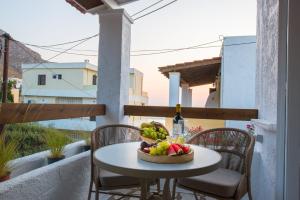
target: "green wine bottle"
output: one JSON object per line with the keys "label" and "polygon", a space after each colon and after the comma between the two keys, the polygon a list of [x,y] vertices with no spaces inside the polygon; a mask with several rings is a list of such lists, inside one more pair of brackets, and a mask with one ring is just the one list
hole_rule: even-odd
{"label": "green wine bottle", "polygon": [[176,106],[176,113],[173,119],[173,135],[175,136],[179,136],[184,134],[184,120],[182,116],[181,115],[181,106],[182,105],[178,104]]}

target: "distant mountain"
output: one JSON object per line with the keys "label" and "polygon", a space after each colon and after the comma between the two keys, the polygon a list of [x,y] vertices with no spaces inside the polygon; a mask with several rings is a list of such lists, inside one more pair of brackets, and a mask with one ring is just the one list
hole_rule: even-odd
{"label": "distant mountain", "polygon": [[[46,62],[46,61],[42,59],[40,54],[20,43],[16,44],[16,42],[11,41],[10,43],[9,56],[9,77],[14,77],[21,78],[22,76],[22,72],[21,65],[23,65],[21,64]],[[0,79],[2,79],[3,67],[3,53],[0,59]],[[0,39],[0,44],[2,41],[2,46],[4,49],[4,40],[2,36]],[[1,35],[6,32],[0,29],[0,35]]]}

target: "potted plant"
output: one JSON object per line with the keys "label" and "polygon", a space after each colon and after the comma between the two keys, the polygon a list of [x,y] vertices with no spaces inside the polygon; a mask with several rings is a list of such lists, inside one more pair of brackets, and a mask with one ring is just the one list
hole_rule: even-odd
{"label": "potted plant", "polygon": [[64,149],[65,145],[69,143],[70,141],[71,140],[62,133],[57,132],[54,130],[53,130],[47,134],[46,137],[46,144],[50,150],[50,154],[47,158],[48,164],[52,164],[52,163],[56,162],[65,158],[64,151]]}
{"label": "potted plant", "polygon": [[1,136],[0,137],[0,182],[6,181],[6,180],[10,179],[11,167],[12,166],[8,163],[13,159],[14,159],[17,153],[17,143],[13,141],[5,141],[5,136],[3,135]]}

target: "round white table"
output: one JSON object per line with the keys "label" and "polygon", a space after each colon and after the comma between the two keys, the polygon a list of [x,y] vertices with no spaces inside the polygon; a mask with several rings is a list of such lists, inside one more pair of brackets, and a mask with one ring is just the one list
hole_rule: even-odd
{"label": "round white table", "polygon": [[160,164],[148,162],[141,160],[137,158],[137,150],[140,146],[140,142],[134,142],[130,143],[124,143],[111,145],[103,147],[94,152],[94,161],[97,166],[105,170],[120,174],[127,176],[136,177],[141,179],[141,199],[147,199],[147,179],[166,178],[163,193],[163,199],[171,199],[171,194],[169,186],[170,178],[175,178],[195,176],[204,174],[209,173],[217,169],[219,164],[221,160],[221,155],[218,153],[212,150],[194,145],[191,145],[191,147],[194,151],[194,159],[190,162],[179,164]]}

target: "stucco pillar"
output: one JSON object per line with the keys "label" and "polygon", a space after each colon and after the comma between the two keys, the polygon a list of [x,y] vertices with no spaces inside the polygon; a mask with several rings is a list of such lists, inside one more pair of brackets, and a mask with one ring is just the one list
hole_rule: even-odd
{"label": "stucco pillar", "polygon": [[192,90],[190,89],[188,84],[182,84],[181,86],[182,90],[181,103],[183,107],[189,107],[193,106],[191,104],[191,100]]}
{"label": "stucco pillar", "polygon": [[175,105],[179,103],[179,98],[180,82],[180,73],[178,72],[170,72],[169,75],[169,106],[177,106]]}
{"label": "stucco pillar", "polygon": [[100,22],[99,50],[98,73],[97,104],[106,104],[106,115],[97,117],[97,126],[107,124],[124,123],[128,123],[128,117],[124,117],[124,105],[128,104],[129,100],[129,77],[130,55],[131,29],[132,21],[124,9],[118,9],[114,10],[101,11],[99,14]]}
{"label": "stucco pillar", "polygon": [[190,87],[188,90],[188,105],[187,103],[188,107],[192,107],[192,90]]}

